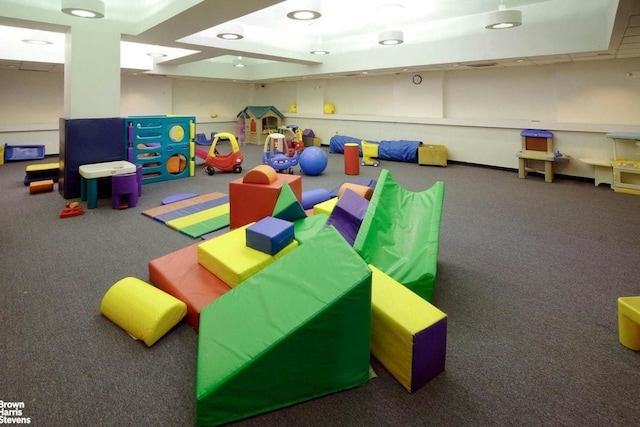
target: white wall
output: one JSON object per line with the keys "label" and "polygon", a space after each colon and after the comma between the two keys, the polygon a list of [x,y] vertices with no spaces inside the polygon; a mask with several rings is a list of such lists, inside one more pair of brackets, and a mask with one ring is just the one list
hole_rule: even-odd
{"label": "white wall", "polygon": [[[593,168],[579,161],[580,157],[610,159],[612,155],[612,141],[605,134],[612,131],[640,131],[640,79],[626,77],[626,73],[640,68],[640,60],[636,59],[592,61],[549,65],[422,73],[423,83],[416,86],[411,83],[411,74],[381,77],[360,76],[327,81],[323,97],[336,104],[336,115],[324,115],[319,105],[312,113],[287,114],[286,123],[310,129],[328,145],[330,137],[337,134],[372,140],[407,139],[447,145],[450,160],[517,169],[516,153],[521,149],[520,131],[528,128],[547,129],[553,132],[555,148],[574,159],[568,163],[555,166],[558,173],[593,178]],[[313,87],[314,81],[306,81],[304,86]],[[635,154],[640,159],[640,152],[636,149]]]}
{"label": "white wall", "polygon": [[[626,72],[640,70],[640,59],[577,62],[550,65],[470,70],[424,72],[422,85],[413,85],[411,73],[383,76],[358,76],[261,84],[229,83],[142,76],[122,76],[121,115],[175,114],[195,115],[197,119],[197,132],[208,134],[213,131],[234,131],[237,113],[248,105],[273,105],[286,115],[285,123],[312,129],[327,145],[331,136],[338,134],[373,140],[411,139],[447,145],[450,160],[512,168],[517,168],[516,152],[520,150],[520,131],[527,128],[548,129],[554,133],[555,148],[574,158],[568,164],[558,165],[558,172],[576,176],[593,177],[592,167],[578,161],[582,157],[611,158],[613,142],[605,136],[610,131],[640,131],[640,79],[627,77]],[[60,73],[40,73],[0,70],[0,88],[4,102],[0,103],[0,144],[46,144],[48,154],[58,153],[58,122],[63,106],[63,79]],[[336,115],[323,115],[323,105],[328,102],[336,105]],[[298,114],[288,113],[289,105],[297,103]]]}
{"label": "white wall", "polygon": [[8,144],[13,145],[45,145],[45,154],[57,154],[59,144],[58,119],[63,115],[64,85],[64,77],[62,73],[50,73],[30,71],[0,70],[0,94],[2,101],[0,105],[0,145]]}
{"label": "white wall", "polygon": [[204,133],[209,139],[212,132],[228,132],[235,133],[236,115],[249,104],[253,85],[245,83],[233,83],[211,82],[195,80],[174,79],[172,88],[173,98],[171,113],[175,114],[196,116],[196,133]]}
{"label": "white wall", "polygon": [[0,125],[40,124],[45,123],[56,123],[62,115],[63,110],[64,82],[62,73],[54,73],[30,71],[0,70],[0,92],[2,99],[0,106]]}
{"label": "white wall", "polygon": [[164,77],[141,75],[136,76],[128,75],[121,75],[120,115],[123,117],[137,115],[159,115],[172,114],[173,84],[172,80]]}

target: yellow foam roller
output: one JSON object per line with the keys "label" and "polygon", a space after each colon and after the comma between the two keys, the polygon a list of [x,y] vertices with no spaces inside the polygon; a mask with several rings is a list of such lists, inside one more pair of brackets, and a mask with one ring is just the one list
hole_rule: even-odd
{"label": "yellow foam roller", "polygon": [[115,283],[106,293],[101,302],[100,311],[103,315],[127,332],[133,339],[142,340],[149,348],[185,317],[187,310],[185,303],[148,283],[134,277],[126,277]]}

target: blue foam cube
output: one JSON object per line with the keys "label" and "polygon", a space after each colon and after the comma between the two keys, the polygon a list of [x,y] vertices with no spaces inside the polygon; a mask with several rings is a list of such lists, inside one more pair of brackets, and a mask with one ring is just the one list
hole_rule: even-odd
{"label": "blue foam cube", "polygon": [[273,217],[266,217],[246,228],[246,245],[251,248],[255,249],[273,256],[294,240],[294,226],[292,222]]}

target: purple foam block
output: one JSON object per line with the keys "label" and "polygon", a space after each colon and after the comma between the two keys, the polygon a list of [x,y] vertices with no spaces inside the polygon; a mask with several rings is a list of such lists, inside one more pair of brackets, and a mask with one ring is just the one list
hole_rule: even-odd
{"label": "purple foam block", "polygon": [[356,237],[369,205],[369,201],[355,192],[347,188],[341,196],[329,217],[326,224],[327,226],[332,225],[336,228],[349,244],[353,246]]}
{"label": "purple foam block", "polygon": [[441,320],[416,334],[414,338],[412,364],[411,387],[411,392],[417,390],[440,373],[445,370],[446,350],[447,320],[446,317]]}

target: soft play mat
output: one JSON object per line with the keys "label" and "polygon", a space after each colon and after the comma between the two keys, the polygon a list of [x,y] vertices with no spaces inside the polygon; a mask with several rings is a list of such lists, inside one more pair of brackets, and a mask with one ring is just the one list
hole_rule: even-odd
{"label": "soft play mat", "polygon": [[214,192],[173,203],[163,205],[143,211],[142,214],[155,220],[165,224],[169,227],[193,238],[197,238],[229,226],[229,197],[223,193]]}
{"label": "soft play mat", "polygon": [[209,304],[201,312],[197,356],[196,397],[196,416],[198,425],[219,425],[361,385],[369,380],[371,321],[371,270],[332,226],[307,241],[297,249],[277,260]]}
{"label": "soft play mat", "polygon": [[420,192],[415,192],[404,189],[395,182],[388,170],[382,169],[366,214],[354,242],[354,248],[366,262],[372,264],[428,301],[432,301],[436,276],[441,219],[444,196],[444,182],[436,182],[430,189]]}

